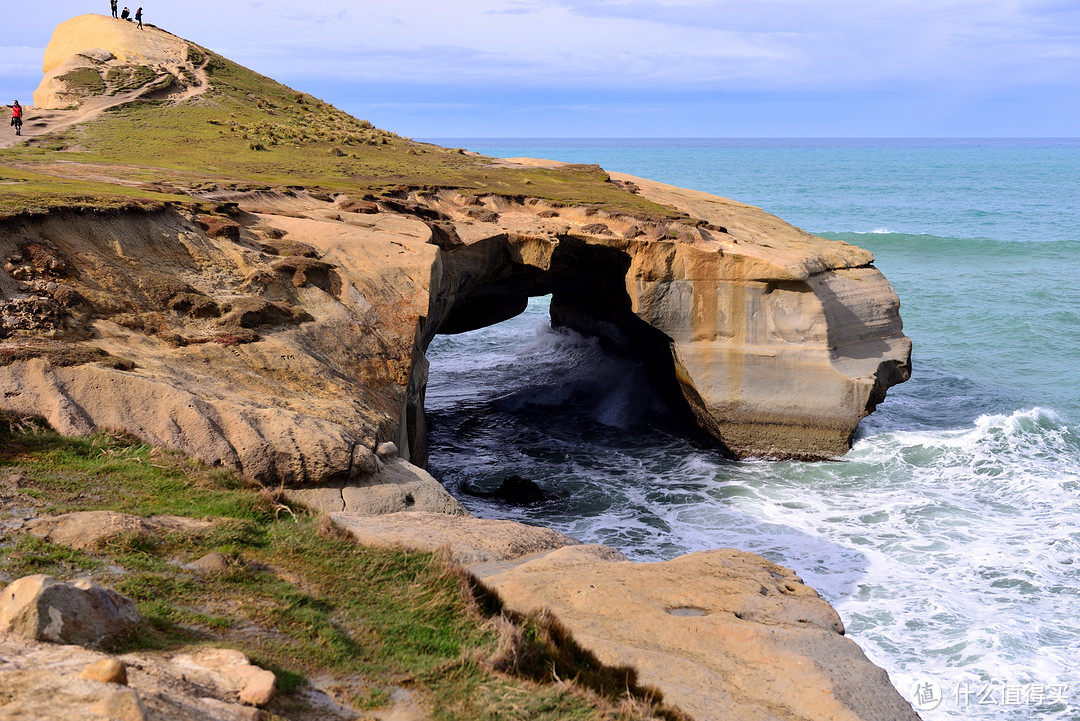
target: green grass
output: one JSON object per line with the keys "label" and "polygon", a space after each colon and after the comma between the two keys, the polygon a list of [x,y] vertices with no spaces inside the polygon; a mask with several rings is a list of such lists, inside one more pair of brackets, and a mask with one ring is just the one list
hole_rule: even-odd
{"label": "green grass", "polygon": [[99,95],[105,91],[106,85],[100,73],[92,68],[85,67],[75,69],[58,78],[65,83],[70,91],[79,93],[83,95]]}
{"label": "green grass", "polygon": [[[154,207],[166,203],[191,203],[192,197],[145,189],[126,187],[106,182],[59,176],[23,167],[0,164],[0,218],[28,212],[33,213],[43,213],[58,207],[78,209],[111,209],[131,207]],[[36,155],[38,160],[50,159],[54,152],[39,148],[22,148],[26,155]]]}
{"label": "green grass", "polygon": [[[599,166],[579,165],[557,169],[497,167],[492,160],[406,139],[351,116],[314,97],[289,88],[201,48],[190,48],[204,64],[212,86],[206,93],[181,104],[144,98],[118,107],[78,131],[48,136],[0,152],[0,175],[6,175],[5,162],[42,163],[54,160],[57,150],[65,150],[65,162],[106,164],[122,179],[167,177],[173,182],[193,188],[203,184],[283,187],[296,185],[361,194],[380,194],[404,185],[413,188],[453,188],[472,193],[541,198],[559,204],[600,206],[645,217],[679,218],[678,213],[644,199],[613,183]],[[133,88],[152,79],[148,68],[139,67],[110,71],[109,83]],[[63,200],[52,188],[35,188],[57,182],[34,179],[24,193],[37,195],[24,200],[46,205]],[[20,198],[0,203],[0,211],[19,203]],[[114,192],[127,193],[127,189],[113,185]],[[103,187],[93,194],[105,198]],[[48,169],[49,176],[65,170]]]}
{"label": "green grass", "polygon": [[[119,436],[106,435],[77,439],[61,437],[31,422],[0,422],[0,481],[15,472],[22,477],[17,488],[0,491],[0,520],[9,513],[43,515],[104,508],[139,515],[170,514],[216,519],[209,529],[196,533],[127,533],[86,552],[51,544],[27,534],[0,533],[0,584],[24,575],[43,572],[65,579],[88,573],[132,598],[148,623],[110,647],[115,652],[212,644],[237,648],[277,674],[283,696],[273,709],[281,715],[300,701],[289,696],[315,674],[340,679],[340,700],[367,710],[387,704],[394,687],[408,687],[438,719],[598,719],[680,718],[636,687],[632,672],[602,667],[549,618],[506,616],[497,599],[438,554],[361,546],[323,520],[284,506],[265,491],[251,488],[229,474]],[[183,565],[214,550],[231,559],[228,570],[218,573],[197,572]]]}
{"label": "green grass", "polygon": [[117,94],[141,87],[155,78],[157,74],[153,69],[147,66],[134,66],[112,67],[106,77],[112,88],[111,94]]}

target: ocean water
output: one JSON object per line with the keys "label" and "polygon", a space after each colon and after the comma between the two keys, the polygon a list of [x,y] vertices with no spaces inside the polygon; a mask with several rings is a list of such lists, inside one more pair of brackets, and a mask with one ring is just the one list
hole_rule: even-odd
{"label": "ocean water", "polygon": [[[675,434],[640,368],[633,361],[607,356],[595,340],[550,329],[545,299],[534,299],[525,313],[498,326],[434,340],[427,397],[432,472],[477,515],[541,523],[584,540],[612,545],[636,560],[659,560],[696,550],[730,546],[756,552],[794,569],[838,609],[849,634],[927,719],[1080,720],[1080,140],[583,140],[446,140],[436,141],[502,157],[530,156],[588,163],[734,198],[763,208],[808,231],[868,248],[899,294],[906,333],[913,339],[913,374],[861,425],[853,451],[835,463],[727,461]],[[469,489],[491,490],[511,473],[536,480],[551,499],[533,507],[516,507],[468,494]]]}

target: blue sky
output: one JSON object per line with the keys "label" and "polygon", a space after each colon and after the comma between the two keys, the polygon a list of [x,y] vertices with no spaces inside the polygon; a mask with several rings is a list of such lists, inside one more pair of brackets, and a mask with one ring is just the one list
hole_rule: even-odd
{"label": "blue sky", "polygon": [[[146,20],[217,51],[253,69],[318,96],[381,127],[414,137],[1071,137],[1080,136],[1080,4],[1074,0],[662,0],[460,0],[454,3],[412,0],[362,6],[352,2],[276,0],[225,3],[191,0],[145,7]],[[38,6],[24,2],[5,9],[5,31],[0,42],[0,98],[28,100],[41,77],[41,58],[54,26],[73,15],[108,11],[108,4],[60,1]]]}

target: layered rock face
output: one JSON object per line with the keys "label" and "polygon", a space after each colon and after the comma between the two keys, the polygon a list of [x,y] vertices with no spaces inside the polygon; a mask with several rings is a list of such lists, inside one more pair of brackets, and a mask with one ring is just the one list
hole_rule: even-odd
{"label": "layered rock face", "polygon": [[[281,239],[287,232],[263,224],[262,215],[238,215],[247,228],[228,217],[163,209],[100,213],[71,210],[7,222],[0,231],[0,252],[13,270],[0,274],[3,314],[0,329],[0,408],[15,414],[40,416],[63,434],[80,435],[105,430],[124,431],[156,445],[176,449],[214,465],[226,466],[262,483],[296,485],[348,480],[375,473],[374,449],[403,426],[404,398],[413,361],[417,322],[427,307],[430,266],[438,249],[426,243],[431,231],[420,221],[392,214],[376,217],[363,227],[309,218],[274,218],[308,243]],[[281,197],[276,207],[283,213],[330,204]]]}
{"label": "layered rock face", "polygon": [[635,178],[646,197],[681,209],[727,231],[701,246],[648,247],[633,263],[626,282],[635,315],[672,338],[671,351],[683,392],[702,423],[738,455],[815,458],[841,455],[848,450],[854,429],[884,398],[888,388],[909,378],[911,341],[903,335],[898,298],[883,275],[872,266],[872,256],[860,248],[819,239],[758,210],[733,201]]}
{"label": "layered rock face", "polygon": [[[617,174],[611,182],[656,204],[654,212],[560,205],[535,198],[466,195],[450,190],[401,190],[368,199],[289,192],[217,193],[218,213],[173,209],[108,213],[61,211],[6,221],[0,231],[0,250],[7,262],[0,284],[5,303],[0,336],[9,336],[0,367],[4,410],[41,415],[65,434],[119,429],[270,483],[326,483],[371,475],[374,450],[381,441],[395,440],[404,459],[423,466],[427,459],[423,402],[427,378],[426,347],[437,333],[455,333],[499,322],[522,311],[529,296],[552,294],[552,322],[598,336],[644,362],[667,401],[735,456],[819,458],[844,454],[859,422],[909,370],[910,341],[903,335],[896,296],[865,250],[809,235],[752,206]],[[194,78],[203,52],[161,31],[90,14],[58,26],[46,54],[47,79],[72,62],[103,82],[128,72]],[[517,165],[546,165],[557,172],[562,164],[522,159]]]}
{"label": "layered rock face", "polygon": [[683,222],[627,216],[592,208],[558,207],[541,201],[414,191],[359,204],[348,199],[265,192],[220,195],[217,215],[171,209],[103,212],[64,211],[7,221],[0,230],[0,253],[8,262],[0,283],[5,302],[1,409],[45,418],[62,433],[81,434],[107,429],[124,431],[269,483],[303,484],[345,481],[375,472],[374,449],[382,441],[395,440],[403,458],[421,466],[427,461],[423,401],[427,378],[426,346],[437,333],[470,330],[519,314],[530,296],[552,294],[552,321],[601,337],[644,362],[667,399],[736,456],[829,457],[843,454],[858,423],[908,371],[910,343],[902,333],[896,296],[864,250],[818,239],[746,205],[636,180],[640,192],[691,212]]}

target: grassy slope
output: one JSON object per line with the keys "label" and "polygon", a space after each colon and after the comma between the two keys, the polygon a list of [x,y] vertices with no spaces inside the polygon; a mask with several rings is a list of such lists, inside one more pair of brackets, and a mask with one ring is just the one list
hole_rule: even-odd
{"label": "grassy slope", "polygon": [[[397,186],[458,188],[471,192],[537,197],[561,203],[598,205],[642,215],[678,217],[677,213],[636,196],[611,182],[599,166],[571,166],[560,170],[494,167],[490,159],[412,141],[376,128],[310,96],[293,90],[194,45],[189,56],[205,62],[212,89],[182,104],[144,99],[121,106],[80,128],[39,138],[0,153],[0,175],[11,176],[14,171],[5,165],[15,162],[43,165],[56,162],[105,164],[119,178],[136,181],[167,180],[182,188],[211,184],[234,187],[304,185],[345,192],[378,194]],[[0,199],[0,212],[18,212],[18,200]],[[72,172],[50,166],[48,174]],[[117,191],[98,185],[103,196]],[[167,200],[148,188],[149,196]]]}
{"label": "grassy slope", "polygon": [[[121,437],[65,438],[33,425],[0,422],[0,518],[105,509],[145,515],[162,513],[219,519],[215,527],[201,534],[131,535],[111,540],[87,553],[51,544],[32,536],[0,531],[0,587],[23,574],[46,573],[62,578],[90,575],[132,597],[149,624],[111,649],[118,652],[143,648],[178,648],[200,644],[235,646],[277,674],[283,695],[274,704],[275,713],[287,716],[301,709],[292,694],[308,676],[331,675],[338,700],[360,709],[385,706],[394,687],[409,687],[438,719],[609,719],[678,718],[647,698],[624,671],[602,668],[542,617],[504,619],[495,600],[444,559],[431,554],[359,546],[309,515],[284,508],[265,493],[245,487],[231,476]],[[216,574],[200,573],[181,566],[214,550],[232,559],[230,570]],[[15,472],[22,477],[16,489],[1,483]]]}

